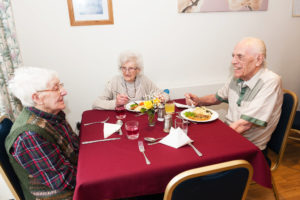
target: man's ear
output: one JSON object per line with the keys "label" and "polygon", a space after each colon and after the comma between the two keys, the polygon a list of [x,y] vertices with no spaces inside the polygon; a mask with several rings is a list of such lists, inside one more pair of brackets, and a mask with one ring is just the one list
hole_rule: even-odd
{"label": "man's ear", "polygon": [[256,67],[257,66],[261,66],[264,60],[264,56],[261,54],[260,53],[257,57]]}
{"label": "man's ear", "polygon": [[39,105],[43,105],[43,98],[41,98],[39,94],[35,93],[33,94],[32,95],[32,99],[35,103],[35,104]]}

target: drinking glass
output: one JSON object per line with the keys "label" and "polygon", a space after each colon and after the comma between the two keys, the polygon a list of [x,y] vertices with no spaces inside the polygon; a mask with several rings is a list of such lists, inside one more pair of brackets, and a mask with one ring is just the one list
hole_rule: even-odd
{"label": "drinking glass", "polygon": [[188,122],[182,119],[176,118],[175,121],[175,128],[181,128],[184,132],[186,135],[188,132]]}
{"label": "drinking glass", "polygon": [[133,140],[138,138],[139,136],[139,122],[135,120],[131,120],[133,121],[129,121],[125,122],[125,128],[127,136],[128,139]]}
{"label": "drinking glass", "polygon": [[123,104],[122,106],[118,106],[115,108],[116,116],[117,119],[122,119],[126,118],[126,114],[125,107]]}
{"label": "drinking glass", "polygon": [[166,114],[173,114],[175,111],[175,105],[174,101],[169,101],[165,103],[165,108]]}

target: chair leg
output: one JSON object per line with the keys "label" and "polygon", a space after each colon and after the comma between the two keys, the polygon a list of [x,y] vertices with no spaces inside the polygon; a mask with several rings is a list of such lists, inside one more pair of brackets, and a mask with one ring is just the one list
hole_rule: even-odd
{"label": "chair leg", "polygon": [[274,194],[275,199],[278,200],[279,200],[279,197],[277,188],[272,174],[271,172],[272,185],[272,189]]}

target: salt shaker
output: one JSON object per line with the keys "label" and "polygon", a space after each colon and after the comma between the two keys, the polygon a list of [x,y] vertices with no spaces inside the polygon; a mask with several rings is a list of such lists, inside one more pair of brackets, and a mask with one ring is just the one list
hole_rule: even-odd
{"label": "salt shaker", "polygon": [[162,104],[161,103],[158,107],[158,115],[157,120],[160,121],[164,121],[165,109],[164,105]]}
{"label": "salt shaker", "polygon": [[170,132],[170,130],[172,126],[172,115],[168,114],[164,116],[164,122],[165,120],[164,124],[164,128],[163,131],[166,132]]}

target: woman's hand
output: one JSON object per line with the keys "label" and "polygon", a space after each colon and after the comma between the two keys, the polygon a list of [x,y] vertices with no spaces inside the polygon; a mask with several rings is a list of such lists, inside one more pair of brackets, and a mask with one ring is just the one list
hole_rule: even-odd
{"label": "woman's hand", "polygon": [[116,98],[116,106],[119,106],[127,104],[129,100],[128,96],[124,94],[118,94]]}
{"label": "woman's hand", "polygon": [[186,104],[192,106],[197,106],[199,103],[199,97],[198,97],[195,95],[190,93],[186,93],[185,96]]}

